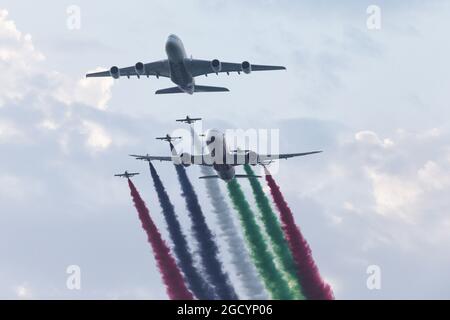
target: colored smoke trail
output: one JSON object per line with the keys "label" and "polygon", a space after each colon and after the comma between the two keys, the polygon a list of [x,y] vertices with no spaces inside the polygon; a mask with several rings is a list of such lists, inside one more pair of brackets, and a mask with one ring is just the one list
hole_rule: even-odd
{"label": "colored smoke trail", "polygon": [[[287,277],[289,285],[292,291],[293,296],[297,299],[304,299],[297,274],[296,265],[276,215],[273,211],[268,198],[265,194],[261,185],[257,178],[249,178],[250,183],[255,197],[257,206],[261,214],[261,219],[266,232],[271,242],[274,253],[277,258],[280,267]],[[249,164],[244,165],[244,169],[247,175],[255,176],[255,174]]]}
{"label": "colored smoke trail", "polygon": [[[248,299],[268,299],[268,296],[263,285],[260,280],[256,270],[250,259],[248,251],[242,238],[237,229],[232,217],[232,213],[227,203],[224,198],[217,179],[205,179],[207,194],[210,199],[216,215],[217,223],[222,231],[224,242],[226,243],[228,252],[230,253],[231,261],[238,275],[239,280],[242,284]],[[202,166],[200,171],[205,175],[210,175],[215,174],[210,167]]]}
{"label": "colored smoke trail", "polygon": [[165,284],[167,293],[170,299],[183,300],[192,300],[194,299],[191,293],[187,288],[181,273],[177,266],[175,261],[157,228],[150,216],[149,211],[133,183],[129,178],[128,180],[129,188],[135,206],[138,212],[139,218],[142,224],[143,229],[146,231],[149,243],[151,244],[158,268],[162,276],[164,284]]}
{"label": "colored smoke trail", "polygon": [[169,234],[174,245],[173,250],[178,262],[178,264],[184,275],[189,288],[199,300],[211,300],[215,298],[213,289],[203,278],[195,266],[193,257],[188,245],[185,235],[184,235],[173,205],[158,174],[153,165],[149,162],[150,171],[162,210],[168,228]]}
{"label": "colored smoke trail", "polygon": [[297,272],[302,288],[302,292],[307,299],[320,300],[330,300],[334,299],[334,295],[330,286],[324,282],[314,261],[312,255],[311,250],[306,240],[301,233],[295,222],[293,215],[278,186],[268,171],[266,169],[266,180],[269,186],[274,201],[279,211],[284,232],[295,261],[297,266]]}
{"label": "colored smoke trail", "polygon": [[186,204],[192,223],[192,230],[193,234],[196,239],[199,246],[199,252],[202,264],[211,284],[213,285],[217,296],[221,299],[230,300],[234,300],[238,299],[234,289],[230,282],[228,275],[224,272],[223,267],[218,257],[219,251],[213,235],[207,224],[196,194],[192,185],[186,173],[185,168],[181,165],[175,165],[176,170],[182,189],[182,196],[186,199]]}
{"label": "colored smoke trail", "polygon": [[244,233],[250,249],[252,257],[257,269],[273,299],[289,300],[293,298],[288,285],[276,267],[273,256],[270,251],[266,243],[252,211],[236,179],[232,179],[227,185],[230,197],[239,215],[240,220],[244,230]]}
{"label": "colored smoke trail", "polygon": [[[231,209],[224,198],[223,192],[220,187],[218,179],[205,179],[206,190],[216,216],[216,220],[221,231],[221,236],[225,244],[230,255],[231,261],[238,276],[240,282],[248,299],[259,299],[264,300],[268,299],[267,293],[250,258],[249,253],[233,219]],[[191,126],[191,134],[195,146],[197,146],[196,151],[203,153],[200,147],[202,143]],[[214,175],[214,170],[208,166],[201,166],[201,173],[204,175]]]}

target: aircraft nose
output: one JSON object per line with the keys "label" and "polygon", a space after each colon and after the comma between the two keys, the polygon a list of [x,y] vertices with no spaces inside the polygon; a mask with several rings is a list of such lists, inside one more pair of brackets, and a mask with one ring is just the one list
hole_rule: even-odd
{"label": "aircraft nose", "polygon": [[174,41],[178,40],[178,38],[175,34],[171,34],[168,36],[168,40]]}
{"label": "aircraft nose", "polygon": [[166,45],[166,51],[171,51],[176,47],[177,37],[174,35],[170,35],[167,40]]}

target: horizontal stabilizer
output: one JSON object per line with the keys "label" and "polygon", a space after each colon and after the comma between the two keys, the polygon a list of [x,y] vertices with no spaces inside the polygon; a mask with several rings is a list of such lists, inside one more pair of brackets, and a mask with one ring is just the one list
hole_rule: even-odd
{"label": "horizontal stabilizer", "polygon": [[200,179],[206,179],[219,178],[219,176],[217,175],[211,175],[207,176],[202,176],[198,178]]}
{"label": "horizontal stabilizer", "polygon": [[261,178],[261,176],[255,175],[247,175],[241,174],[237,174],[236,173],[235,178]]}
{"label": "horizontal stabilizer", "polygon": [[183,91],[178,87],[170,87],[172,88],[160,89],[155,92],[155,94],[164,94],[179,93],[183,93]]}
{"label": "horizontal stabilizer", "polygon": [[195,89],[194,92],[226,92],[230,90],[228,89],[223,87],[205,86],[199,85],[195,85]]}

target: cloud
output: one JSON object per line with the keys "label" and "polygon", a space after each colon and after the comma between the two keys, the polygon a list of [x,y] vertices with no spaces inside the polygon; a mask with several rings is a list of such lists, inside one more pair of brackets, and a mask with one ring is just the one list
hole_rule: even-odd
{"label": "cloud", "polygon": [[418,174],[419,181],[422,183],[425,188],[433,190],[441,190],[450,187],[450,166],[447,165],[444,170],[440,165],[435,162],[430,160],[426,162],[423,168],[419,169]]}
{"label": "cloud", "polygon": [[368,175],[372,182],[374,195],[376,212],[385,215],[397,215],[403,218],[407,221],[410,221],[412,215],[415,211],[419,197],[422,193],[420,186],[414,181],[408,181],[407,179],[394,175],[384,173],[380,173],[375,170],[368,169]]}
{"label": "cloud", "polygon": [[31,71],[36,63],[44,60],[44,55],[34,48],[30,34],[23,34],[17,29],[15,24],[12,20],[8,19],[8,12],[5,10],[0,10],[0,39],[1,43],[0,50],[0,68],[2,71],[2,75],[0,78],[0,86],[3,90],[0,90],[0,107],[4,106],[7,102],[13,101],[18,101],[24,98],[30,91],[29,87]]}
{"label": "cloud", "polygon": [[375,132],[366,130],[365,131],[361,131],[356,133],[355,136],[356,141],[357,141],[368,144],[379,146],[384,148],[388,148],[394,146],[394,142],[390,139],[386,138],[382,140],[381,140]]}
{"label": "cloud", "polygon": [[94,151],[98,151],[107,149],[111,145],[112,141],[111,137],[110,137],[102,126],[96,123],[89,121],[83,121],[83,126],[87,135],[86,145]]}
{"label": "cloud", "polygon": [[[106,110],[108,101],[111,99],[111,89],[114,83],[113,79],[108,77],[104,78],[83,78],[75,81],[58,73],[54,73],[53,76],[60,84],[55,91],[54,96],[57,100],[62,102],[67,105],[71,105],[75,103],[83,104],[87,106],[91,106],[100,110]],[[101,68],[97,68],[91,72],[104,70]]]}
{"label": "cloud", "polygon": [[14,21],[8,18],[8,12],[5,10],[0,10],[0,40],[2,44],[0,47],[0,67],[2,71],[2,76],[0,79],[0,86],[2,89],[0,92],[0,108],[9,102],[16,103],[24,100],[30,95],[39,95],[41,99],[47,99],[55,98],[66,105],[81,104],[102,110],[106,109],[107,104],[111,97],[111,88],[113,84],[113,80],[109,78],[97,79],[94,81],[85,78],[77,79],[72,78],[55,71],[49,71],[43,64],[45,57],[41,52],[34,47],[31,35],[22,33],[18,30]]}
{"label": "cloud", "polygon": [[24,137],[23,133],[18,129],[12,121],[8,120],[4,120],[0,119],[0,144],[3,143],[18,143],[22,141],[23,141]]}
{"label": "cloud", "polygon": [[33,297],[32,292],[28,285],[27,284],[23,284],[15,287],[14,286],[14,291],[18,299],[30,299]]}

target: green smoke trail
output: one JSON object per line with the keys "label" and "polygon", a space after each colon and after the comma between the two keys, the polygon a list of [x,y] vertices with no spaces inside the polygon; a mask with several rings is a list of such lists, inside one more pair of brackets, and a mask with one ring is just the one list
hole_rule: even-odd
{"label": "green smoke trail", "polygon": [[[281,269],[285,274],[288,280],[289,285],[292,291],[293,296],[297,299],[305,299],[303,295],[297,274],[296,264],[291,253],[287,242],[285,238],[279,222],[271,207],[270,202],[263,190],[262,187],[257,178],[249,178],[250,183],[255,197],[257,206],[261,214],[261,219],[263,223],[265,230],[268,235],[272,245],[275,255],[278,259]],[[251,168],[247,163],[244,167],[245,172],[249,175],[255,176],[255,174]]]}
{"label": "green smoke trail", "polygon": [[274,258],[269,250],[258,225],[255,220],[254,215],[236,179],[233,179],[227,184],[228,192],[235,208],[239,215],[239,218],[243,227],[246,240],[249,246],[252,258],[258,271],[262,278],[267,289],[270,293],[273,299],[290,300],[294,299],[288,284],[277,269],[274,262]]}

